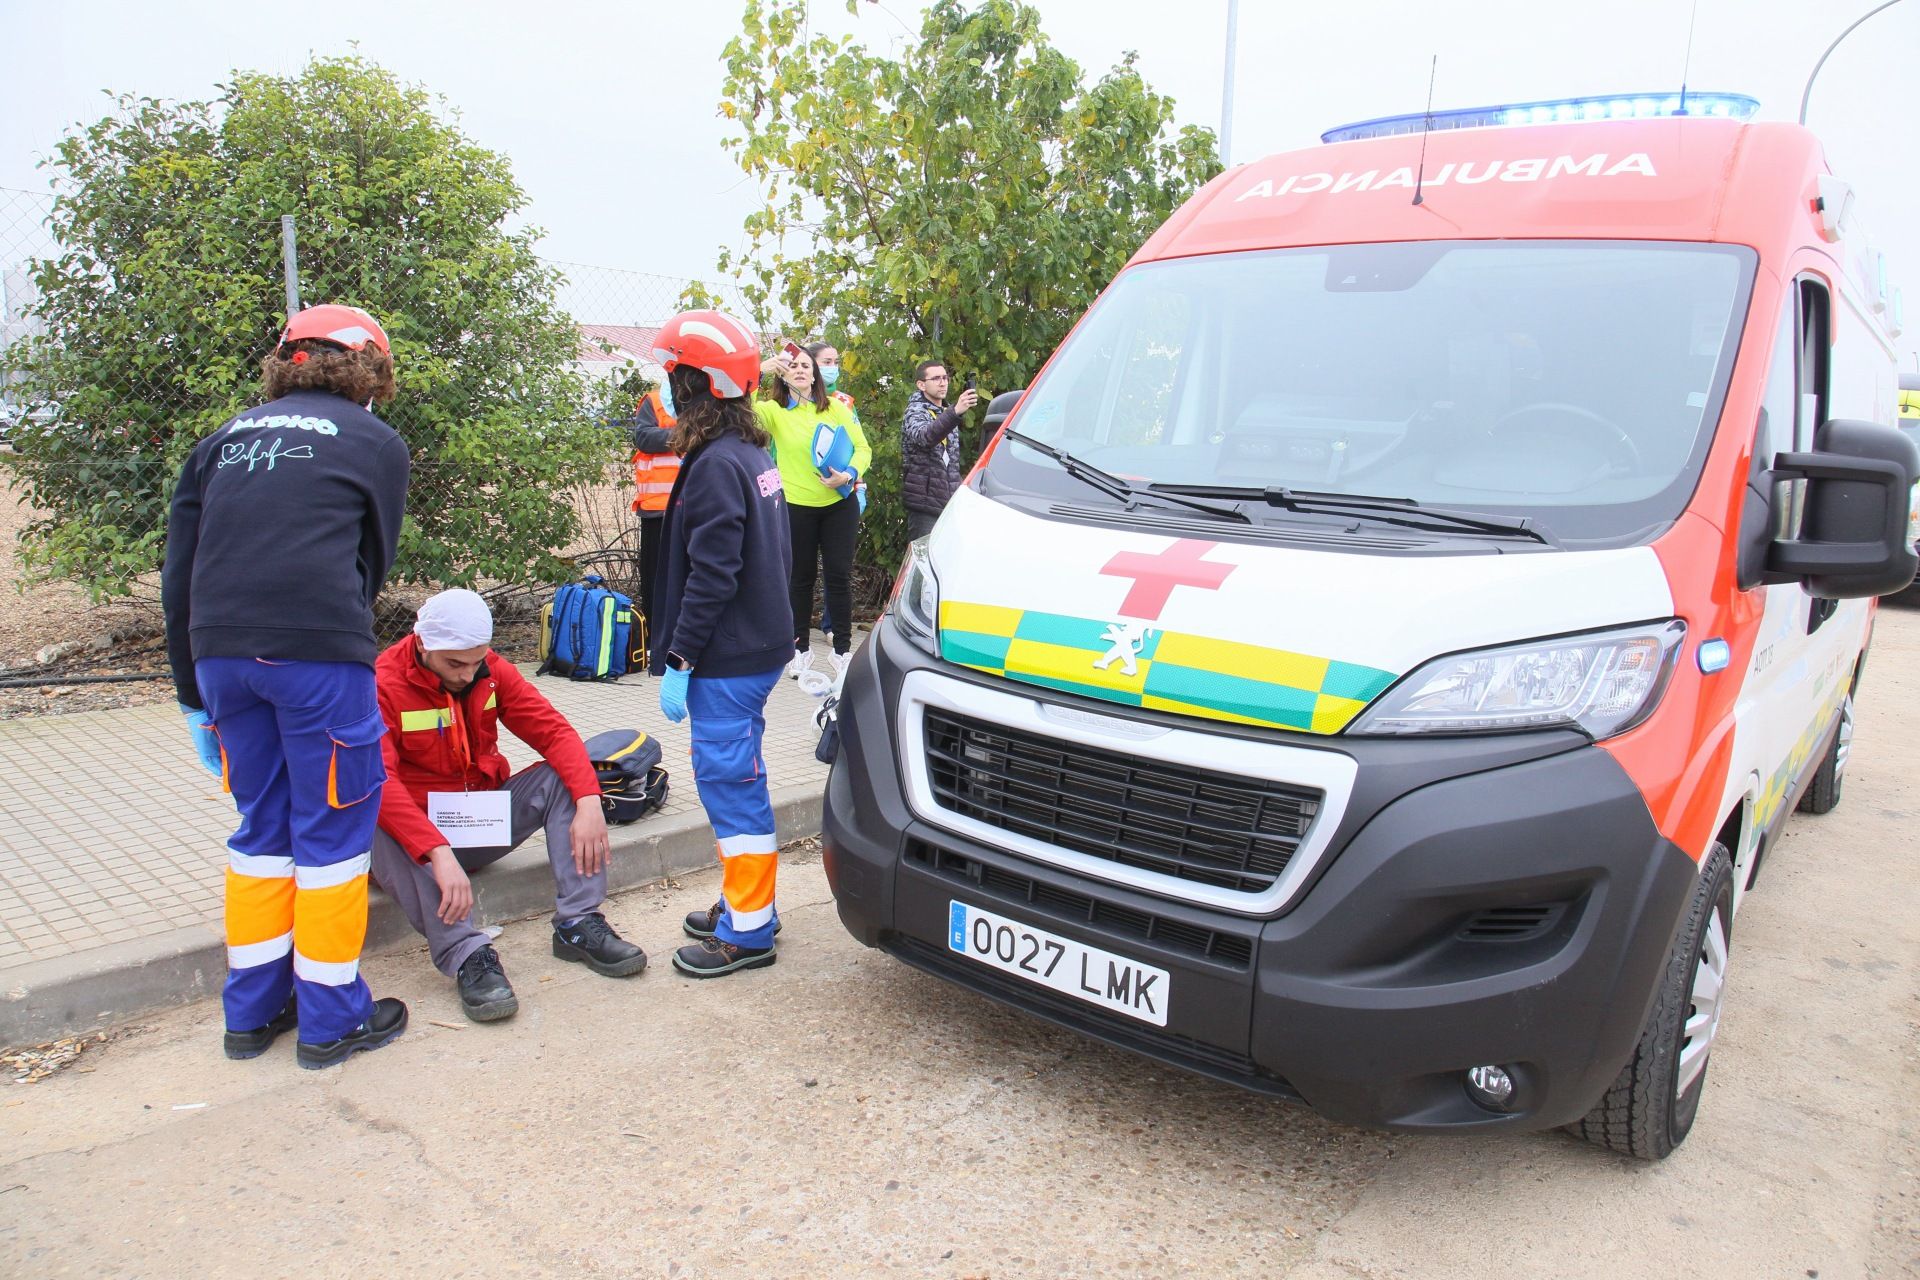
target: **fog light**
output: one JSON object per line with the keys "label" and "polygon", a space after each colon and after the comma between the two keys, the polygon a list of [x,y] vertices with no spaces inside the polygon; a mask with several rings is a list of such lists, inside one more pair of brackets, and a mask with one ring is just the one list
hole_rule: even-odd
{"label": "fog light", "polygon": [[1467,1093],[1476,1103],[1493,1110],[1505,1111],[1511,1105],[1515,1091],[1515,1081],[1506,1069],[1495,1065],[1486,1065],[1469,1069],[1465,1074]]}

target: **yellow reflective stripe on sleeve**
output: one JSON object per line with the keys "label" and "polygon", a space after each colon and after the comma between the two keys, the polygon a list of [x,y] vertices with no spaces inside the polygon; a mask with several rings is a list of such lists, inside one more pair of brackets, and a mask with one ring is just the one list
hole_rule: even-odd
{"label": "yellow reflective stripe on sleeve", "polygon": [[443,729],[452,726],[451,709],[444,707],[421,710],[409,710],[401,712],[401,731],[406,732]]}

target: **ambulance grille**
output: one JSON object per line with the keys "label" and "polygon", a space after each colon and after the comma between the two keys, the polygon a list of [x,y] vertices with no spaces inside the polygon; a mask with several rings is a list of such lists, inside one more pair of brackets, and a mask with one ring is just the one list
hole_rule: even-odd
{"label": "ambulance grille", "polygon": [[987,899],[1050,916],[1063,921],[1119,932],[1244,970],[1250,966],[1253,944],[1251,937],[1235,935],[1144,912],[1040,882],[917,840],[908,840],[905,856],[944,877],[965,884]]}
{"label": "ambulance grille", "polygon": [[1075,853],[1185,881],[1252,894],[1272,888],[1320,810],[1323,792],[1160,762],[975,720],[928,705],[924,715],[927,761],[935,802],[955,814]]}

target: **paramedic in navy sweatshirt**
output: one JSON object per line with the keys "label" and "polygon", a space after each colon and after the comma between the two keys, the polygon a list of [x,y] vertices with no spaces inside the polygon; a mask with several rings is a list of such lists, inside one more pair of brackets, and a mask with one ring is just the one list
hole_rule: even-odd
{"label": "paramedic in navy sweatshirt", "polygon": [[227,1057],[255,1058],[282,1032],[298,1027],[297,1062],[317,1069],[390,1042],[404,1031],[408,1012],[399,999],[373,999],[358,969],[367,920],[368,871],[384,773],[374,671],[373,604],[395,557],[411,466],[407,445],[370,407],[395,394],[389,339],[370,315],[356,308],[325,304],[294,315],[262,369],[266,403],[227,422],[198,444],[182,469],[169,513],[162,593],[172,677],[203,764],[222,778],[241,815],[230,843],[224,907],[229,969],[223,992]]}
{"label": "paramedic in navy sweatshirt", "polygon": [[675,952],[675,969],[694,977],[714,977],[775,962],[777,841],[762,748],[765,704],[793,653],[793,615],[788,593],[792,549],[780,473],[766,449],[770,439],[747,400],[761,373],[756,334],[738,319],[717,311],[693,311],[672,318],[656,338],[655,357],[666,369],[677,414],[673,446],[684,458],[666,507],[658,565],[650,671],[660,677],[660,707],[671,721],[691,718],[692,762],[698,794],[715,832],[723,869],[722,897],[710,910],[691,913],[682,927],[698,941]]}

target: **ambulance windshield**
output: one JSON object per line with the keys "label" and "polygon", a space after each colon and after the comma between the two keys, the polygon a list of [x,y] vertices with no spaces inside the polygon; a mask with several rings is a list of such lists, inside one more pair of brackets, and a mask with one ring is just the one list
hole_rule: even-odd
{"label": "ambulance windshield", "polygon": [[[1731,368],[1755,257],[1743,247],[1688,244],[1506,241],[1383,244],[1216,255],[1145,264],[1122,274],[1025,397],[1012,426],[1134,484],[1200,496],[1257,495],[1265,489],[1373,496],[1530,519],[1563,541],[1608,542],[1644,536],[1683,510],[1704,459]],[[988,474],[994,488],[1087,496],[1054,463],[1021,444],[997,449]],[[1255,519],[1282,523],[1300,514],[1254,503]]]}

